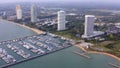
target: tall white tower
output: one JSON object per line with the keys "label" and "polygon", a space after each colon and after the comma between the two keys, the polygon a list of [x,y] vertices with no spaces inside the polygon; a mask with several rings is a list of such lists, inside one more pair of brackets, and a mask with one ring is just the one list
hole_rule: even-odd
{"label": "tall white tower", "polygon": [[85,31],[84,29],[84,35],[82,35],[82,38],[87,38],[85,39],[90,38],[102,35],[105,33],[101,31],[94,31],[94,24],[95,16],[93,15],[86,15],[85,18],[85,29],[84,27]]}
{"label": "tall white tower", "polygon": [[66,28],[65,23],[66,25],[66,19],[65,21],[66,15],[65,11],[59,11],[58,14],[58,26],[57,30],[60,31],[61,30],[65,30]]}
{"label": "tall white tower", "polygon": [[82,35],[82,38],[88,38],[93,37],[94,33],[94,22],[95,16],[93,15],[85,15],[85,24],[84,31],[84,35]]}
{"label": "tall white tower", "polygon": [[16,8],[16,13],[17,19],[22,19],[22,10],[20,5],[17,5]]}
{"label": "tall white tower", "polygon": [[89,36],[93,34],[94,28],[94,22],[95,16],[91,15],[86,15],[85,18],[85,33],[83,33],[87,36]]}
{"label": "tall white tower", "polygon": [[34,4],[32,4],[31,7],[31,22],[34,22],[32,23],[37,22],[37,13],[36,8]]}

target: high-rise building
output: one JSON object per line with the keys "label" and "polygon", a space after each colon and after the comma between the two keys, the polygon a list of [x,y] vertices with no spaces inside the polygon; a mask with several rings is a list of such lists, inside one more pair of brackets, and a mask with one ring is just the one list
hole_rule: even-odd
{"label": "high-rise building", "polygon": [[84,35],[82,35],[82,38],[89,38],[94,37],[99,35],[104,34],[104,32],[98,31],[94,31],[94,24],[95,16],[93,15],[85,15],[85,24],[84,31]]}
{"label": "high-rise building", "polygon": [[65,11],[62,11],[62,10],[58,12],[58,26],[57,30],[60,31],[61,30],[65,30],[66,28],[65,23],[66,25],[66,19],[65,21],[66,15]]}
{"label": "high-rise building", "polygon": [[2,18],[5,19],[7,18],[6,12],[4,11],[2,15]]}
{"label": "high-rise building", "polygon": [[85,18],[85,33],[83,33],[87,36],[89,36],[93,34],[94,28],[94,20],[95,16],[91,15],[86,15]]}
{"label": "high-rise building", "polygon": [[37,22],[37,12],[36,8],[34,4],[32,4],[31,7],[31,22],[34,22],[32,23]]}
{"label": "high-rise building", "polygon": [[22,10],[20,5],[17,5],[16,8],[16,13],[17,19],[22,19]]}

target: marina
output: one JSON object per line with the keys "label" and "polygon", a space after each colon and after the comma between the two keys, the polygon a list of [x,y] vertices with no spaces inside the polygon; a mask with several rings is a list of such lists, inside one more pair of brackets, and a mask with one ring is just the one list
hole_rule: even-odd
{"label": "marina", "polygon": [[[0,50],[0,54],[1,52],[0,58],[4,60],[6,63],[5,65],[1,65],[0,68],[5,68],[10,66],[15,65],[19,63],[23,62],[39,57],[55,52],[69,47],[72,45],[70,41],[69,40],[65,40],[64,38],[64,40],[57,36],[55,38],[55,36],[48,33],[44,33],[46,34],[41,34],[37,35],[29,36],[22,38],[20,38],[12,40],[4,41],[0,42],[0,48],[1,46]],[[11,52],[13,52],[17,55],[21,57],[23,58],[19,60],[18,60],[14,58],[14,56],[8,54],[7,51],[8,48]],[[7,46],[7,49],[5,49],[3,48],[6,48]],[[4,46],[2,49],[3,44]],[[27,51],[27,52],[25,51],[26,49]]]}
{"label": "marina", "polygon": [[[78,48],[74,46],[67,48],[64,49],[59,51],[55,51],[53,48],[54,53],[50,53],[46,55],[43,55],[43,58],[41,53],[41,55],[40,55],[36,53],[34,53],[21,45],[21,42],[23,41],[20,42],[17,41],[23,40],[25,41],[23,42],[25,42],[29,43],[37,48],[41,47],[41,50],[45,50],[45,52],[48,52],[48,50],[44,49],[40,43],[36,43],[33,38],[33,40],[32,39],[28,41],[28,39],[26,40],[25,40],[25,36],[26,38],[29,37],[29,38],[33,35],[34,36],[36,36],[37,32],[36,34],[35,32],[25,28],[8,22],[2,21],[0,21],[1,24],[0,25],[1,26],[0,29],[1,33],[0,34],[0,41],[3,41],[1,42],[0,47],[0,48],[5,49],[9,55],[11,55],[15,58],[17,62],[9,64],[10,63],[6,63],[3,59],[0,59],[0,66],[4,65],[3,66],[3,67],[7,66],[7,68],[39,68],[37,67],[44,68],[115,68],[107,64],[111,62],[112,63],[117,63],[120,67],[120,62],[117,60],[109,56],[104,55],[100,54],[89,54],[90,57],[92,57],[92,60],[90,60],[86,59],[79,55],[74,54],[73,51],[77,51],[80,52],[82,51]],[[23,50],[31,55],[29,58],[28,60],[19,55],[14,52],[9,48],[7,47],[7,43],[8,44],[19,47],[19,48]],[[52,47],[57,47],[57,49],[62,48],[63,48],[63,47],[55,45],[55,46]],[[55,41],[49,42],[51,44],[55,44],[53,43],[51,42],[56,42],[58,40],[53,40]],[[60,37],[64,39],[59,41],[62,42],[64,42],[62,41],[66,38],[62,37]],[[30,57],[31,58],[32,55],[32,57],[34,59],[30,59],[29,60]],[[43,45],[44,43],[45,45],[45,43],[41,41]],[[35,42],[31,42],[31,40],[34,41]],[[33,56],[38,56],[34,58]],[[37,36],[38,38],[39,40],[39,36]],[[3,40],[7,40],[7,42],[5,41]],[[17,44],[15,43],[16,41],[17,43]],[[3,44],[5,45],[1,45],[1,44]],[[8,29],[5,28],[7,27]],[[9,39],[14,39],[12,40]],[[9,43],[14,43],[12,44]],[[55,35],[54,37],[56,37]],[[38,39],[37,41],[39,41]],[[46,42],[48,42],[47,40]]]}
{"label": "marina", "polygon": [[24,58],[27,58],[31,55],[27,53],[26,53],[21,49],[17,48],[19,47],[13,46],[8,44],[7,47],[14,51],[16,53]]}
{"label": "marina", "polygon": [[9,55],[5,49],[0,48],[0,58],[2,59],[7,63],[12,63],[16,62],[15,58],[13,56]]}

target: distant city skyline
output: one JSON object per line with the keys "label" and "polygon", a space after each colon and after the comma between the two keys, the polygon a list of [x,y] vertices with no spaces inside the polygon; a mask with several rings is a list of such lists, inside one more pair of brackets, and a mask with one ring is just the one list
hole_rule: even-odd
{"label": "distant city skyline", "polygon": [[120,0],[114,0],[116,1],[112,0],[43,0],[45,1],[41,0],[0,0],[0,3],[6,3],[19,2],[64,2],[62,1],[67,2],[102,2],[105,3],[103,2],[112,3],[120,3]]}

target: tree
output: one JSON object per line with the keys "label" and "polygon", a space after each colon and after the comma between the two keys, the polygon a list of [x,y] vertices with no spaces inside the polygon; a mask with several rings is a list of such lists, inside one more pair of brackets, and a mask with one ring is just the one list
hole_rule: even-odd
{"label": "tree", "polygon": [[110,34],[109,37],[111,39],[115,38],[114,37],[113,34]]}

